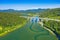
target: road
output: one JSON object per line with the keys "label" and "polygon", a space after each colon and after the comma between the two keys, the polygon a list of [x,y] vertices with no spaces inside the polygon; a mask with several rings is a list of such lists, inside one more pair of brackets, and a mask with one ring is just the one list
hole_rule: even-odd
{"label": "road", "polygon": [[[60,20],[58,19],[57,19],[45,18],[39,17],[40,19],[45,20],[50,20],[60,22]],[[29,18],[34,18],[32,17],[24,16],[20,16],[20,17]]]}
{"label": "road", "polygon": [[27,24],[20,28],[10,33],[3,37],[0,37],[0,40],[57,40],[56,36],[55,36],[45,29],[40,26],[40,24],[35,22],[36,23],[31,22],[27,22]]}
{"label": "road", "polygon": [[47,18],[41,18],[39,19],[48,20],[56,21],[60,22],[60,20],[59,19],[55,19]]}

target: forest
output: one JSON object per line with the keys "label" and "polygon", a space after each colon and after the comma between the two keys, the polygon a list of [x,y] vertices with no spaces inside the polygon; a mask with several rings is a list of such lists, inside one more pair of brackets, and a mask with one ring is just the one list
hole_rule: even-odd
{"label": "forest", "polygon": [[23,18],[19,16],[21,15],[12,14],[8,13],[0,12],[0,33],[1,33],[12,28],[12,29],[16,27],[14,26],[19,27],[16,25],[20,25],[23,24],[26,20],[26,18]]}

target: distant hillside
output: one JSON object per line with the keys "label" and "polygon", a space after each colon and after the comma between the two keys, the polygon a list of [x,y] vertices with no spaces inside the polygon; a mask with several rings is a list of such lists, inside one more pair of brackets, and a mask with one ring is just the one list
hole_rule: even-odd
{"label": "distant hillside", "polygon": [[53,9],[46,9],[45,11],[41,12],[40,17],[42,17],[53,18],[60,19],[60,8],[55,8]]}
{"label": "distant hillside", "polygon": [[46,9],[42,9],[38,8],[40,9],[35,9],[23,10],[18,10],[10,9],[4,10],[0,10],[0,12],[10,12],[21,13],[38,13],[43,11],[44,10]]}
{"label": "distant hillside", "polygon": [[42,17],[53,18],[60,19],[60,8],[48,9],[43,9],[37,8],[39,9],[35,9],[23,10],[16,10],[12,9],[4,10],[0,10],[0,12],[4,12],[5,13],[6,12],[7,13],[20,15],[21,14],[25,15],[30,14],[39,14],[41,18]]}

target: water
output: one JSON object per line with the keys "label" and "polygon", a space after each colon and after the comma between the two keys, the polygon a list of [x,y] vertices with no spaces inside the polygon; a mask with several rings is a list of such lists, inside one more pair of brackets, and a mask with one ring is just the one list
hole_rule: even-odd
{"label": "water", "polygon": [[50,40],[57,40],[55,36],[51,34],[50,33],[50,32],[41,27],[38,23],[36,23],[28,22],[27,24],[20,28],[10,33],[5,36],[0,38],[0,40],[45,40],[43,39]]}

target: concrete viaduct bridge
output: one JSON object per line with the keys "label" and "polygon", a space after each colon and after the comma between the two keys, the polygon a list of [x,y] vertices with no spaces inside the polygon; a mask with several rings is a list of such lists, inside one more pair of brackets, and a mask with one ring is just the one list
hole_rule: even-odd
{"label": "concrete viaduct bridge", "polygon": [[43,25],[43,21],[49,21],[50,20],[60,22],[60,20],[56,19],[44,18],[42,18],[38,16],[28,17],[30,16],[19,16],[21,17],[28,18],[26,19],[31,21],[29,22],[34,22],[35,23],[36,22],[41,24],[42,27]]}

